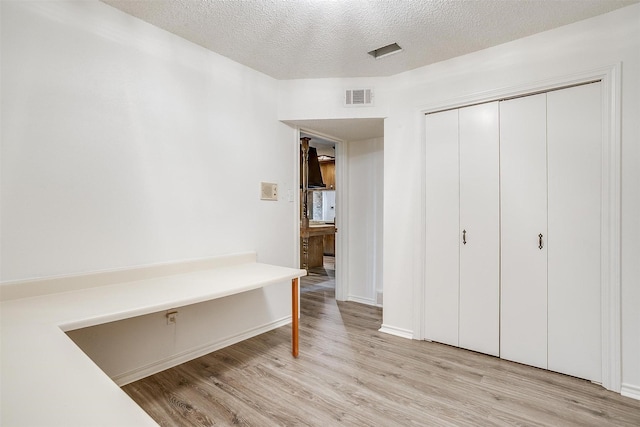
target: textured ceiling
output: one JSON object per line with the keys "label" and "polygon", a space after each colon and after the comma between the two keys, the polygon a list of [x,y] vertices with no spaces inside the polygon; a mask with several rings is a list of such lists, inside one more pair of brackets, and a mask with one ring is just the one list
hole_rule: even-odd
{"label": "textured ceiling", "polygon": [[[250,0],[240,1],[206,0],[102,0],[103,2],[247,66],[278,79],[387,76],[476,51],[607,12],[640,1],[636,0],[374,0]],[[396,42],[403,48],[402,52],[376,60],[366,52]]]}

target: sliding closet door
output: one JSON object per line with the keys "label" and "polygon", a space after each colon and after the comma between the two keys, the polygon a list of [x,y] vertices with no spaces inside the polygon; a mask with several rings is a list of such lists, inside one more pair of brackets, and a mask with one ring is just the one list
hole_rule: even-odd
{"label": "sliding closet door", "polygon": [[602,132],[601,83],[595,83],[548,93],[548,159],[549,199],[548,330],[548,369],[599,382],[601,378],[601,278],[600,259]]}
{"label": "sliding closet door", "polygon": [[501,200],[501,328],[500,357],[506,359],[542,368],[547,368],[547,243],[549,239],[547,235],[546,93],[500,102],[500,146]]}
{"label": "sliding closet door", "polygon": [[458,238],[459,232],[458,117],[458,110],[453,110],[426,115],[426,273],[425,296],[425,339],[458,346],[458,312],[459,258]]}
{"label": "sliding closet door", "polygon": [[476,351],[497,356],[499,352],[499,241],[500,230],[499,207],[499,134],[498,103],[494,102],[459,109],[460,212],[460,277],[459,300],[459,346]]}

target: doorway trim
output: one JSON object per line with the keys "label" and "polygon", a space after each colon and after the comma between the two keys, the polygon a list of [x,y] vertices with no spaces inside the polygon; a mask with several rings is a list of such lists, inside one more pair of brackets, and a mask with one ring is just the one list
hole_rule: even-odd
{"label": "doorway trim", "polygon": [[[348,163],[346,141],[335,137],[302,127],[296,127],[296,160],[299,155],[300,132],[335,143],[336,193],[336,212],[335,223],[336,227],[335,242],[335,298],[339,301],[346,301],[348,294],[348,252],[346,235],[348,235],[348,188],[347,167]],[[300,191],[296,191],[296,212],[295,253],[298,258],[299,265],[300,241]],[[299,162],[297,162],[296,171],[296,177],[299,177]]]}
{"label": "doorway trim", "polygon": [[[420,119],[427,113],[531,94],[598,80],[602,81],[603,122],[602,149],[601,208],[601,331],[602,353],[602,387],[621,393],[621,265],[620,261],[621,225],[621,139],[620,130],[621,116],[620,112],[621,100],[621,63],[610,65],[574,74],[561,76],[541,81],[469,95],[464,97],[440,101],[420,108],[416,117]],[[424,340],[424,315],[425,311],[424,292],[425,271],[422,270],[422,280],[415,282],[414,295],[419,296],[414,304],[415,309],[413,319],[414,338]],[[424,219],[425,214],[426,188],[423,184],[422,205]],[[424,142],[426,131],[422,120],[421,137]],[[424,220],[421,228],[425,229]]]}

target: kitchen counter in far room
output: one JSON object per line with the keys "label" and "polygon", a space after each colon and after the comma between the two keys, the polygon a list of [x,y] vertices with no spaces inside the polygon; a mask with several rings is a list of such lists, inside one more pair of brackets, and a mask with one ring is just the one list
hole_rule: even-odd
{"label": "kitchen counter in far room", "polygon": [[328,238],[332,239],[337,230],[334,224],[323,224],[311,224],[306,228],[301,226],[300,231],[301,242],[300,249],[301,265],[305,265],[304,238],[308,238],[308,268],[319,267],[323,266],[323,257],[325,252],[325,246],[324,241]]}

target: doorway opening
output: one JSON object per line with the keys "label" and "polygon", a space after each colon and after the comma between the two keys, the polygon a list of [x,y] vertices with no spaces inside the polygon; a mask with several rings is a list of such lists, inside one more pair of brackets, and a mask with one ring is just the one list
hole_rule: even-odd
{"label": "doorway opening", "polygon": [[[383,306],[382,260],[383,228],[383,182],[384,118],[352,118],[340,119],[287,120],[283,122],[296,128],[295,145],[296,155],[299,155],[300,138],[305,136],[324,140],[334,147],[335,165],[335,254],[334,258],[335,292],[335,299],[339,301],[349,301],[377,306]],[[296,207],[299,211],[296,220],[296,264],[301,265],[300,253],[303,249],[302,244],[302,199]],[[329,257],[327,268],[331,270]],[[300,200],[303,193],[299,192]],[[324,269],[325,258],[322,263]]]}
{"label": "doorway opening", "polygon": [[323,288],[332,293],[330,297],[335,298],[336,278],[336,213],[338,209],[336,205],[336,142],[301,130],[300,138],[300,267],[306,269],[308,274],[303,280],[303,286],[302,291]]}

